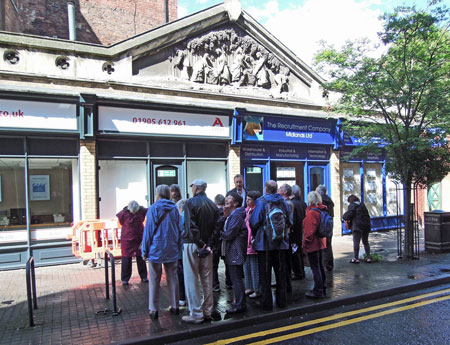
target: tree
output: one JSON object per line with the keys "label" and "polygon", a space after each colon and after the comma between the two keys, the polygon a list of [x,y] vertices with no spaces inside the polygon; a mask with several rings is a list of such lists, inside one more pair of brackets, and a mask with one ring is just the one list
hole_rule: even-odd
{"label": "tree", "polygon": [[450,57],[449,10],[438,1],[432,1],[425,10],[418,10],[414,7],[404,6],[396,8],[393,13],[382,15],[383,29],[379,34],[384,52],[375,57],[369,41],[363,40],[348,43],[339,51],[333,47],[324,47],[316,56],[316,63],[320,70],[329,76],[329,81],[324,84],[325,92],[329,94],[337,94],[339,98],[332,110],[346,115],[343,128],[360,138],[366,145],[358,150],[379,150],[382,145],[386,153],[386,170],[398,179],[405,187],[404,211],[405,221],[405,255],[411,259],[414,251],[411,197],[411,185],[416,184],[429,185],[443,179],[450,171],[450,147],[448,142],[450,119]]}

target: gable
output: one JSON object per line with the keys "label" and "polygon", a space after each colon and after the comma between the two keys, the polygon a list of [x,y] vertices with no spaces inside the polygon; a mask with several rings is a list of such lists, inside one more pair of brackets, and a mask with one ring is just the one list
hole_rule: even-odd
{"label": "gable", "polygon": [[268,98],[285,99],[307,99],[311,97],[311,89],[315,81],[305,75],[302,75],[292,68],[292,61],[287,65],[285,55],[269,49],[258,41],[236,24],[228,23],[188,38],[176,44],[164,47],[156,52],[151,51],[133,60],[133,76],[143,83],[155,86],[215,92],[226,94],[236,94]]}

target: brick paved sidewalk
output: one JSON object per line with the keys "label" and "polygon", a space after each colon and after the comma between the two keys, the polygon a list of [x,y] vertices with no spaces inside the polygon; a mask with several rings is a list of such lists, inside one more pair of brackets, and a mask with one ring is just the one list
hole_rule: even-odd
{"label": "brick paved sidewalk", "polygon": [[[117,289],[117,306],[123,310],[119,316],[98,315],[94,313],[112,307],[112,301],[105,299],[104,269],[95,269],[76,264],[36,268],[36,278],[39,309],[34,311],[36,327],[28,328],[28,313],[26,295],[25,270],[0,271],[0,344],[104,344],[124,342],[145,337],[157,337],[186,331],[193,335],[195,331],[228,324],[235,325],[236,320],[246,320],[266,314],[257,307],[255,300],[248,300],[248,312],[242,316],[209,324],[189,325],[181,322],[181,316],[172,315],[166,310],[169,306],[165,281],[162,282],[160,301],[161,307],[159,320],[153,321],[148,318],[148,284],[141,283],[133,262],[133,275],[129,286],[122,286],[118,278]],[[335,255],[335,270],[331,273],[327,273],[329,301],[375,292],[435,278],[450,277],[450,254],[421,254],[420,260],[397,260],[396,232],[371,234],[370,239],[372,251],[383,256],[383,260],[377,263],[353,265],[348,263],[352,253],[352,240],[350,236],[333,238],[333,248]],[[289,299],[288,310],[318,303],[304,298],[304,293],[312,287],[312,278],[310,270],[306,268],[307,276],[305,280],[293,282],[293,292]],[[232,298],[232,291],[224,288],[222,272],[222,291],[214,294],[217,307],[223,316]],[[116,268],[116,277],[120,277],[120,264]],[[277,313],[276,307],[273,313]]]}

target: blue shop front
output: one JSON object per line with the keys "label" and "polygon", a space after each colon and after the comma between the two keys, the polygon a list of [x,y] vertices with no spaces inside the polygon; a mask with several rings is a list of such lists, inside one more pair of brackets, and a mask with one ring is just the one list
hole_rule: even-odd
{"label": "blue shop front", "polygon": [[290,185],[298,184],[302,191],[302,195],[306,200],[306,195],[320,184],[324,184],[331,192],[330,162],[331,152],[336,143],[336,119],[311,118],[296,116],[279,116],[271,114],[250,113],[243,109],[236,109],[234,114],[233,127],[233,145],[240,145],[241,169],[244,176],[246,188],[252,190],[264,191],[264,183],[271,179],[277,181],[278,185],[286,183]]}

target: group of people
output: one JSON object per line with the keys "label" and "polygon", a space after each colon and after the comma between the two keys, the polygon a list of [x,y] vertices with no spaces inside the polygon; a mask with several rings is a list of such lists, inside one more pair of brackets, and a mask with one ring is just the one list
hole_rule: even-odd
{"label": "group of people", "polygon": [[[244,188],[244,177],[239,174],[234,177],[235,188],[224,195],[217,195],[213,201],[206,196],[207,182],[198,178],[191,183],[192,198],[182,199],[179,185],[159,185],[156,189],[155,203],[147,209],[132,201],[117,216],[122,226],[121,244],[122,250],[122,284],[127,286],[131,275],[131,259],[135,256],[139,275],[143,283],[149,282],[149,314],[152,319],[158,319],[160,282],[164,265],[170,302],[169,312],[178,315],[180,306],[187,303],[189,314],[182,317],[183,322],[196,323],[221,319],[221,314],[214,309],[214,292],[220,291],[218,268],[220,259],[224,259],[226,275],[225,286],[234,290],[234,302],[226,312],[229,316],[247,311],[246,298],[261,298],[260,306],[267,311],[273,310],[272,288],[275,284],[275,302],[279,309],[287,306],[287,294],[292,291],[291,280],[305,278],[304,261],[307,257],[314,279],[314,287],[304,295],[316,299],[326,296],[325,270],[333,271],[332,237],[319,237],[317,230],[320,225],[322,210],[334,216],[334,204],[327,194],[326,188],[322,185],[307,195],[307,205],[302,199],[300,186],[284,184],[278,188],[276,181],[270,180],[265,183],[263,196],[257,191],[249,191]],[[367,221],[368,211],[355,195],[343,217],[353,230],[355,257],[358,261],[359,242],[362,238],[369,260],[370,249],[368,243]],[[148,260],[149,281],[147,277],[146,260]],[[272,271],[276,282],[272,284]]]}

